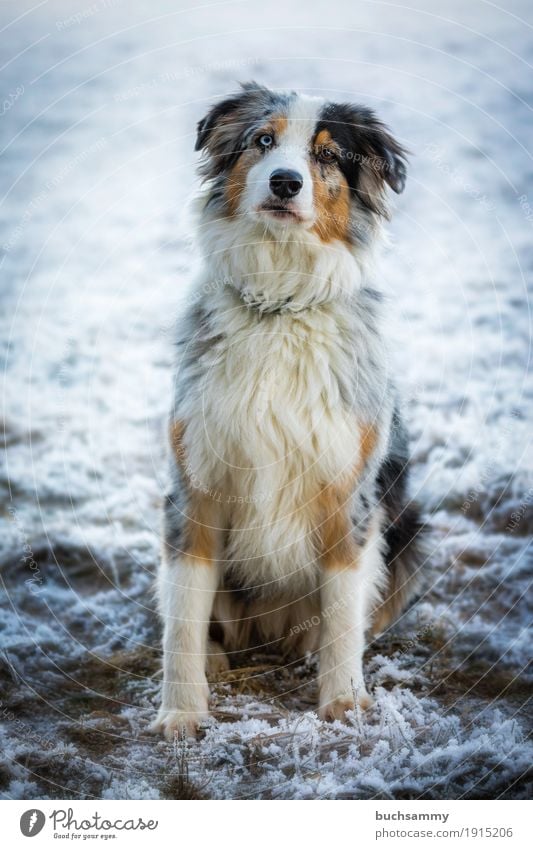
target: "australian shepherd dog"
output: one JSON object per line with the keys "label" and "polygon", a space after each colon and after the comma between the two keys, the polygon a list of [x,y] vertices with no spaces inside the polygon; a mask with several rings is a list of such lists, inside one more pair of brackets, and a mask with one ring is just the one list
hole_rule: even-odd
{"label": "australian shepherd dog", "polygon": [[234,95],[215,104],[198,126],[196,149],[202,152],[200,171],[204,187],[198,202],[198,235],[203,264],[179,327],[174,399],[170,419],[171,481],[164,508],[164,546],[158,581],[158,601],[164,629],[162,705],[152,728],[171,738],[176,731],[194,733],[208,714],[207,672],[228,667],[230,654],[259,646],[285,658],[318,651],[319,716],[325,720],[342,720],[357,704],[364,709],[372,703],[362,675],[365,642],[391,625],[417,590],[422,562],[418,540],[420,525],[417,507],[407,500],[407,444],[380,324],[380,294],[370,275],[371,257],[384,219],[388,217],[386,190],[403,191],[406,174],[406,152],[369,108],[292,93],[279,93],[250,82]]}

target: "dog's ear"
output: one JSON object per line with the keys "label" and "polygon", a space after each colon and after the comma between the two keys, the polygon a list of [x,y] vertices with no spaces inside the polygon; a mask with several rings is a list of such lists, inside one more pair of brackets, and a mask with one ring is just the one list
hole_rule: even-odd
{"label": "dog's ear", "polygon": [[369,154],[369,163],[376,173],[381,174],[383,179],[393,191],[399,194],[404,190],[407,176],[406,163],[407,152],[391,134],[387,127],[376,117],[371,110],[364,110],[362,125],[362,135],[363,143]]}
{"label": "dog's ear", "polygon": [[398,194],[404,190],[406,179],[406,170],[407,152],[403,147],[392,135],[388,129],[375,115],[372,110],[361,107],[353,107],[352,118],[352,126],[356,189],[356,194],[361,204],[372,212],[385,218],[389,218],[389,212],[385,189],[387,185]]}
{"label": "dog's ear", "polygon": [[196,151],[209,148],[214,133],[217,127],[222,127],[226,138],[233,134],[236,141],[251,120],[256,120],[274,104],[276,96],[272,91],[254,81],[240,83],[242,89],[215,105],[197,125]]}
{"label": "dog's ear", "polygon": [[202,120],[199,121],[197,127],[197,134],[195,150],[198,151],[205,148],[214,129],[221,119],[228,118],[231,114],[236,112],[242,101],[242,94],[237,94],[226,99],[220,102],[213,107]]}
{"label": "dog's ear", "polygon": [[339,163],[344,173],[353,196],[357,198],[362,206],[374,213],[387,217],[388,213],[385,195],[385,189],[387,185],[396,193],[402,193],[406,179],[406,151],[374,113],[371,109],[357,105],[331,103],[326,106],[322,113],[320,126],[328,129],[341,148],[342,153]]}

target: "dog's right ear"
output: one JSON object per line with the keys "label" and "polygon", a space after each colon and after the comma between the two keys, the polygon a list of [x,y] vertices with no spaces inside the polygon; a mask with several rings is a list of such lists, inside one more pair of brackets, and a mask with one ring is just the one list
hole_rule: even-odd
{"label": "dog's right ear", "polygon": [[277,95],[267,88],[254,81],[240,83],[241,89],[215,105],[197,125],[196,151],[207,149],[210,154],[216,156],[228,153],[228,144],[233,143],[234,150],[238,149],[242,137],[249,125],[258,120],[276,104]]}
{"label": "dog's right ear", "polygon": [[246,134],[252,126],[272,109],[277,97],[272,91],[253,81],[241,84],[241,90],[216,104],[198,124],[195,151],[201,150],[206,154],[198,172],[206,179],[213,178],[232,167],[246,146]]}
{"label": "dog's right ear", "polygon": [[237,94],[215,105],[202,120],[199,121],[197,127],[197,135],[195,147],[195,152],[205,148],[208,144],[210,136],[217,125],[222,119],[228,118],[231,114],[236,112],[241,103],[243,98],[242,94]]}

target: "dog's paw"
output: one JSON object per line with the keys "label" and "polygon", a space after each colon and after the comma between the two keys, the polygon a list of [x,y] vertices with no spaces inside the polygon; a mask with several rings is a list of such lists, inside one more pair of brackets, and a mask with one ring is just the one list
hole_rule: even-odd
{"label": "dog's paw", "polygon": [[332,721],[339,720],[345,723],[348,719],[347,712],[355,710],[356,703],[361,710],[366,710],[372,706],[374,702],[373,698],[368,694],[366,690],[358,690],[355,699],[353,693],[341,695],[321,705],[319,709],[319,718],[326,721]]}
{"label": "dog's paw", "polygon": [[173,741],[182,737],[195,737],[203,720],[207,718],[208,714],[207,708],[197,711],[161,708],[156,718],[150,726],[149,730],[155,734],[163,734],[168,741]]}

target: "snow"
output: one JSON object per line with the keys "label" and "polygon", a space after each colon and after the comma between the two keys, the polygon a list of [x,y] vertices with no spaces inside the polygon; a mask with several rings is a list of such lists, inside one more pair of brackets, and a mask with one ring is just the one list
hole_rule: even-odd
{"label": "snow", "polygon": [[[531,759],[529,696],[531,531],[533,494],[529,443],[532,391],[528,378],[532,249],[533,166],[528,148],[531,122],[531,7],[526,0],[496,5],[484,2],[353,2],[349,1],[284,3],[223,2],[191,9],[176,0],[126,4],[121,0],[2,4],[3,58],[0,128],[2,316],[1,323],[5,451],[0,479],[3,501],[0,560],[6,592],[2,609],[0,792],[7,798],[439,798],[527,797]],[[378,273],[389,302],[395,371],[401,380],[414,460],[413,492],[424,507],[432,542],[427,589],[416,606],[367,652],[367,675],[377,700],[367,717],[356,713],[348,725],[320,723],[314,711],[313,661],[295,670],[255,657],[258,672],[221,676],[212,689],[214,714],[198,743],[169,745],[146,732],[158,698],[159,636],[152,591],[160,541],[159,504],[165,481],[164,424],[170,397],[173,324],[195,261],[187,201],[194,187],[194,128],[212,101],[245,79],[373,105],[413,153],[407,191],[398,200]]]}

